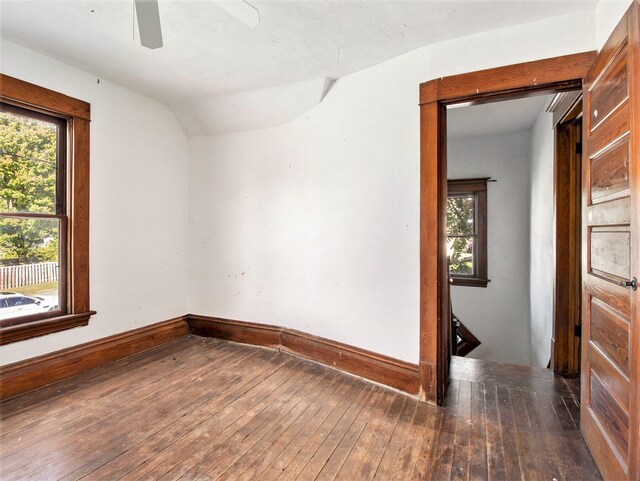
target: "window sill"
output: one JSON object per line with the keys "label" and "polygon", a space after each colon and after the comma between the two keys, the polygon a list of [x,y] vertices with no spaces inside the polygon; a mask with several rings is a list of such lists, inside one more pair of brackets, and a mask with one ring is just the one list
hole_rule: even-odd
{"label": "window sill", "polygon": [[481,287],[486,288],[490,280],[488,279],[473,278],[457,277],[451,277],[451,285],[456,286]]}
{"label": "window sill", "polygon": [[91,316],[96,313],[95,310],[83,313],[59,316],[38,321],[26,323],[0,328],[0,345],[4,345],[36,337],[77,327],[87,325]]}

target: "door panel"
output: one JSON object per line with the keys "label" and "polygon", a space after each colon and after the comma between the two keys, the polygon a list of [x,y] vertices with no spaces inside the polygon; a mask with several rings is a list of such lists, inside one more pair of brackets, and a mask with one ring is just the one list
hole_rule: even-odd
{"label": "door panel", "polygon": [[639,74],[635,56],[638,49],[638,1],[634,3],[613,33],[585,78],[584,89],[585,114],[583,171],[583,335],[581,429],[605,480],[637,480],[637,396],[637,347],[638,326],[635,292],[619,284],[638,275],[637,257],[637,215],[638,193],[633,175],[633,163],[638,161],[638,147],[633,138],[639,134],[635,119],[640,93],[634,76]]}
{"label": "door panel", "polygon": [[589,209],[587,214],[590,225],[628,225],[631,220],[630,196],[628,192],[625,197],[621,198],[619,201],[612,205],[611,203],[601,204],[593,204]]}
{"label": "door panel", "polygon": [[629,323],[622,317],[614,311],[609,309],[607,305],[601,302],[596,298],[592,296],[591,309],[591,341],[607,358],[611,359],[611,363],[616,366],[627,376],[629,376]]}
{"label": "door panel", "polygon": [[593,372],[597,373],[599,379],[607,388],[612,395],[624,408],[627,412],[629,409],[629,377],[625,376],[598,347],[594,342],[589,347],[586,355],[590,356],[590,364]]}
{"label": "door panel", "polygon": [[607,114],[605,119],[601,122],[589,133],[590,137],[590,151],[596,155],[602,152],[606,149],[608,151],[613,141],[627,134],[629,130],[629,104],[628,99],[617,106],[615,110]]}
{"label": "door panel", "polygon": [[600,425],[604,428],[612,441],[614,450],[618,453],[628,453],[628,422],[629,424],[628,412],[612,394],[610,389],[602,382],[593,369],[591,372],[591,396],[590,401],[592,412]]}
{"label": "door panel", "polygon": [[597,203],[606,202],[621,197],[629,197],[629,139],[626,135],[622,140],[601,154],[593,157],[591,163],[591,203]]}
{"label": "door panel", "polygon": [[598,275],[614,282],[620,282],[621,280],[629,278],[630,270],[630,233],[627,227],[612,227],[590,226],[589,232],[591,261],[590,270],[593,274]]}
{"label": "door panel", "polygon": [[607,115],[611,113],[617,105],[628,98],[628,74],[627,70],[628,60],[628,50],[625,44],[621,50],[614,58],[612,63],[606,69],[599,80],[594,83],[591,90],[591,99],[590,122],[594,129],[599,123],[604,121]]}

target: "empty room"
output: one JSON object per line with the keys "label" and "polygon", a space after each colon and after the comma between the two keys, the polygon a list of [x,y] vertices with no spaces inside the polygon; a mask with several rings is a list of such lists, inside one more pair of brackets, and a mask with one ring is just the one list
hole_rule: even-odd
{"label": "empty room", "polygon": [[0,0],[0,480],[117,480],[640,481],[640,247],[640,0]]}

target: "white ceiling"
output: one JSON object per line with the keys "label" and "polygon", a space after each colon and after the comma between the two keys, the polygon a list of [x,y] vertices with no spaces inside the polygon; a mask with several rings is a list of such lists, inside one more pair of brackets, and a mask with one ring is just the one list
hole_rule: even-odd
{"label": "white ceiling", "polygon": [[216,0],[158,0],[165,46],[157,50],[144,49],[139,44],[133,18],[133,0],[0,0],[0,33],[2,37],[170,104],[184,101],[331,77],[338,78],[373,65],[400,54],[434,42],[573,12],[594,9],[596,0],[492,0],[354,1],[344,0],[298,1],[247,0],[259,10],[260,24],[253,30],[220,7]]}
{"label": "white ceiling", "polygon": [[526,98],[455,108],[449,108],[447,112],[447,135],[450,139],[525,131],[531,129],[540,113],[548,107],[554,95],[541,95]]}

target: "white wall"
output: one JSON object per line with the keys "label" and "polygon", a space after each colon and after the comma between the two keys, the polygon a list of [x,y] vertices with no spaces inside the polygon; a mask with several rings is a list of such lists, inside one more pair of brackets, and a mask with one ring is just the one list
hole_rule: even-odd
{"label": "white wall", "polygon": [[339,80],[324,101],[310,113],[286,125],[269,129],[191,139],[191,312],[292,327],[413,362],[418,361],[419,307],[419,130],[418,85],[431,78],[594,49],[595,27],[593,14],[580,13],[467,37],[422,48]]}
{"label": "white wall", "polygon": [[69,95],[90,102],[92,111],[91,136],[91,185],[90,238],[91,306],[99,313],[92,317],[88,326],[74,329],[4,346],[0,350],[1,362],[5,364],[53,351],[184,314],[188,311],[188,142],[173,113],[163,104],[101,79],[98,85],[96,77],[9,42],[2,41],[0,70],[4,73]]}
{"label": "white wall", "polygon": [[452,286],[451,291],[453,311],[482,343],[468,357],[512,364],[529,365],[529,212],[530,208],[529,157],[530,132],[522,132],[450,139],[448,143],[448,179],[490,177],[498,181],[488,183],[487,231],[488,237],[488,276],[491,281],[486,288],[459,286]]}
{"label": "white wall", "polygon": [[596,41],[597,49],[600,50],[613,30],[629,7],[633,2],[633,0],[600,0],[596,5]]}
{"label": "white wall", "polygon": [[419,240],[419,137],[418,84],[430,78],[593,49],[595,45],[595,16],[579,13],[458,39],[419,49],[338,81],[322,104],[305,116],[289,124],[265,130],[193,139],[190,144],[190,177],[184,162],[187,143],[173,115],[164,105],[103,80],[99,85],[93,76],[5,41],[2,45],[2,72],[90,101],[93,109],[92,139],[91,278],[92,305],[99,313],[88,326],[2,347],[2,363],[8,363],[155,322],[187,311],[289,326],[414,362],[418,360]]}
{"label": "white wall", "polygon": [[551,340],[553,324],[553,296],[555,269],[554,210],[553,202],[554,190],[554,140],[552,114],[542,110],[531,132],[530,156],[531,160],[531,207],[530,218],[531,228],[530,249],[531,255],[530,278],[530,316],[531,346],[531,366],[547,367],[551,354]]}

